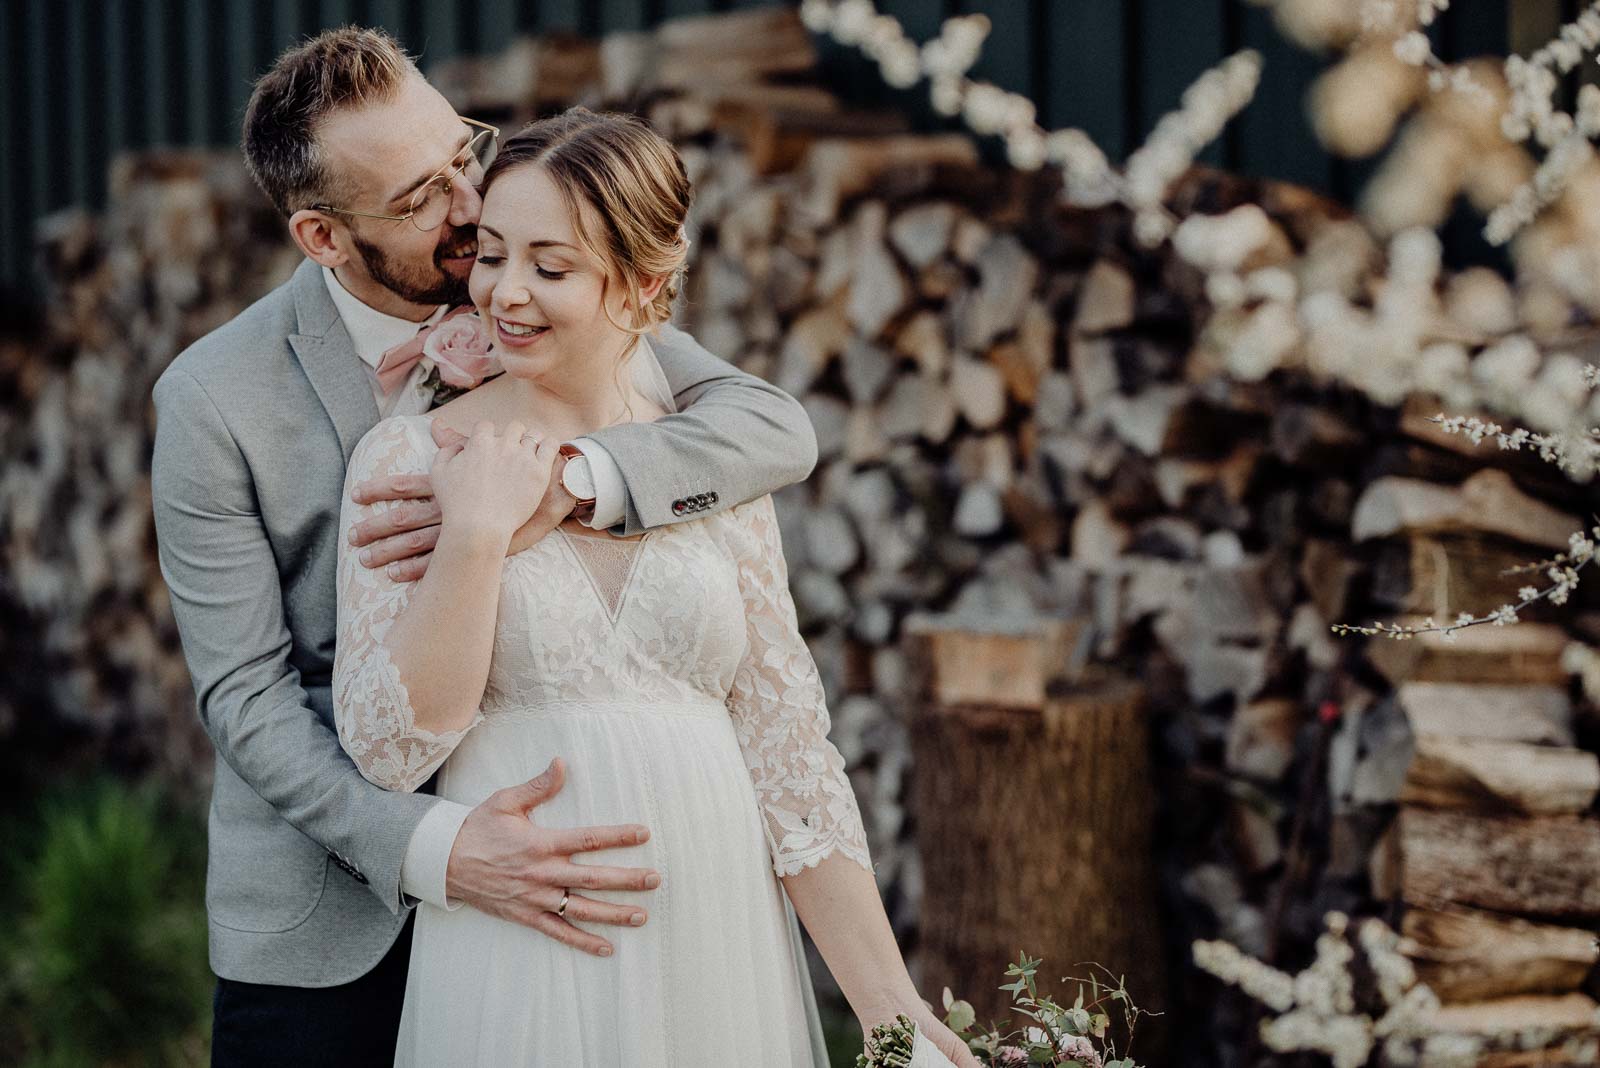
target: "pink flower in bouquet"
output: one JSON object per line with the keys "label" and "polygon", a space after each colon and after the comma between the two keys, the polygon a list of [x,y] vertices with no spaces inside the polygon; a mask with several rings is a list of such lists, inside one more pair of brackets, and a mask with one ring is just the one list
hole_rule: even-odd
{"label": "pink flower in bouquet", "polygon": [[1010,1045],[999,1048],[992,1063],[998,1068],[1012,1068],[1016,1066],[1023,1068],[1029,1064],[1029,1054],[1020,1047]]}
{"label": "pink flower in bouquet", "polygon": [[500,372],[501,368],[492,353],[492,341],[476,313],[465,308],[448,314],[429,333],[423,345],[423,355],[432,360],[445,384],[457,389],[472,389],[489,377]]}
{"label": "pink flower in bouquet", "polygon": [[1094,1048],[1087,1038],[1080,1036],[1073,1036],[1064,1040],[1061,1047],[1061,1052],[1069,1062],[1075,1059],[1087,1068],[1102,1068],[1103,1063],[1099,1053]]}

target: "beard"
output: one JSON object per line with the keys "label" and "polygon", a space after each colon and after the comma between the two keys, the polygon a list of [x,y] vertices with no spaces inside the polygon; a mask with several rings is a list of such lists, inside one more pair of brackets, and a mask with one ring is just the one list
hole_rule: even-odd
{"label": "beard", "polygon": [[455,248],[474,237],[476,227],[451,228],[435,245],[432,260],[427,267],[401,263],[383,249],[352,232],[351,238],[366,270],[375,281],[402,299],[418,305],[435,304],[461,305],[470,303],[467,279],[454,277],[439,263],[441,251],[446,248]]}

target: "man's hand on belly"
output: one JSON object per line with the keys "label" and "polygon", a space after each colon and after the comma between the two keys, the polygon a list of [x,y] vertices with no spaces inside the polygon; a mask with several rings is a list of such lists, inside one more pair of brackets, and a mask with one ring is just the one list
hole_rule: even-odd
{"label": "man's hand on belly", "polygon": [[660,885],[660,874],[650,869],[574,863],[573,854],[639,845],[649,840],[649,829],[641,825],[595,826],[561,829],[538,826],[529,818],[532,810],[557,794],[564,783],[564,763],[557,757],[545,772],[526,783],[497,791],[471,812],[461,827],[449,860],[446,879],[447,897],[464,901],[483,912],[538,930],[561,942],[600,956],[610,956],[613,947],[607,940],[575,926],[570,920],[637,927],[649,918],[645,907],[599,901],[571,892],[563,917],[555,914],[564,894],[581,889],[649,892]]}

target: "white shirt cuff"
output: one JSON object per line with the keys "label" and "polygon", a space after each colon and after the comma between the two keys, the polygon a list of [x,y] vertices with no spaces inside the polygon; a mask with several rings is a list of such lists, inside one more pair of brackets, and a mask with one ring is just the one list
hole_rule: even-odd
{"label": "white shirt cuff", "polygon": [[619,467],[606,449],[592,439],[581,438],[570,442],[588,459],[595,489],[595,502],[593,514],[584,524],[598,530],[606,530],[625,522],[626,487]]}
{"label": "white shirt cuff", "polygon": [[463,902],[446,898],[446,882],[448,864],[455,840],[466,817],[472,810],[470,806],[447,800],[440,800],[420,820],[410,839],[400,872],[400,888],[408,908],[420,900],[448,910],[459,908]]}

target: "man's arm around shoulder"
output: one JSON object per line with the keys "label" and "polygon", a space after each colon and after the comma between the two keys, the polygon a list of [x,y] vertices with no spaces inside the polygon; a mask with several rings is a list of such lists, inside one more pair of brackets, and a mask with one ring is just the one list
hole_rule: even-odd
{"label": "man's arm around shoulder", "polygon": [[[699,517],[767,494],[808,477],[817,462],[816,436],[802,405],[786,393],[709,352],[687,333],[666,323],[650,340],[680,411],[652,423],[618,425],[590,434],[579,444],[599,469],[610,463],[626,492],[620,510],[624,531],[630,535],[665,523]],[[603,486],[615,474],[597,470],[596,483]],[[597,520],[602,517],[604,501],[597,492]]]}

